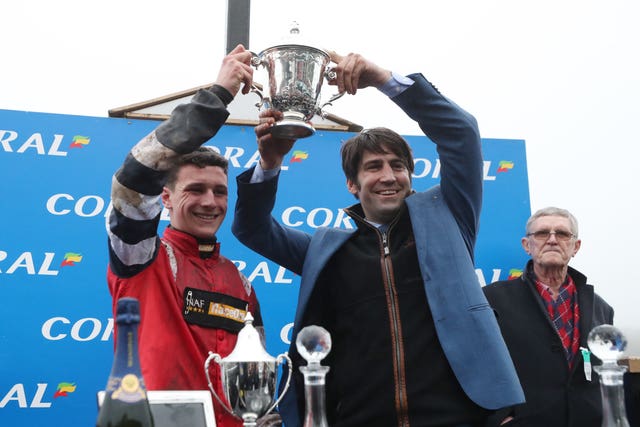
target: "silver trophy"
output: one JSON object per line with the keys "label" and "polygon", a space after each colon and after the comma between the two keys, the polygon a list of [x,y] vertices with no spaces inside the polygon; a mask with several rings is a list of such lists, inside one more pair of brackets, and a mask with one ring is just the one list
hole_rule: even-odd
{"label": "silver trophy", "polygon": [[[239,333],[235,348],[227,357],[223,358],[219,355],[211,352],[205,362],[204,367],[209,387],[214,397],[229,413],[242,419],[244,426],[256,426],[256,421],[271,412],[281,400],[288,388],[291,378],[292,365],[288,355],[284,353],[275,358],[268,354],[262,344],[259,333],[252,324],[253,320],[252,314],[248,312],[245,319],[245,325]],[[228,405],[219,397],[213,387],[209,373],[209,366],[212,359],[220,365],[222,386]],[[289,370],[285,385],[279,398],[275,400],[277,377],[277,369],[283,360],[287,361]]]}
{"label": "silver trophy", "polygon": [[274,46],[266,49],[259,54],[253,54],[252,65],[257,69],[262,66],[267,72],[267,84],[260,88],[255,85],[252,90],[260,96],[260,102],[256,105],[265,109],[272,108],[282,112],[285,118],[272,127],[271,132],[277,138],[295,139],[304,138],[312,135],[316,130],[308,122],[317,114],[324,117],[324,113],[322,109],[343,95],[343,93],[335,94],[325,103],[320,106],[320,95],[324,80],[333,80],[337,77],[335,72],[329,65],[331,56],[324,50],[300,43],[299,36],[299,30],[295,22],[290,31],[289,41],[284,44]]}

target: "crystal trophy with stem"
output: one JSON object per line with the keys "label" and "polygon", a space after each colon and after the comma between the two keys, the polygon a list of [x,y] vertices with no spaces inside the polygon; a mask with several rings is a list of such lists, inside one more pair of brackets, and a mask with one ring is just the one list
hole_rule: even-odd
{"label": "crystal trophy with stem", "polygon": [[331,337],[329,332],[320,326],[312,325],[304,328],[300,331],[295,342],[299,353],[307,362],[307,366],[302,366],[299,368],[304,377],[305,391],[305,402],[306,412],[303,427],[329,427],[326,416],[325,397],[325,377],[330,368],[326,366],[321,365],[320,361],[325,358],[331,349]]}
{"label": "crystal trophy with stem", "polygon": [[627,369],[625,366],[620,366],[617,362],[622,356],[627,344],[627,340],[621,332],[613,326],[605,324],[593,328],[588,336],[588,346],[592,353],[602,360],[602,365],[594,366],[594,370],[599,374],[603,409],[602,427],[629,427],[630,425],[626,416],[623,381],[623,376]]}

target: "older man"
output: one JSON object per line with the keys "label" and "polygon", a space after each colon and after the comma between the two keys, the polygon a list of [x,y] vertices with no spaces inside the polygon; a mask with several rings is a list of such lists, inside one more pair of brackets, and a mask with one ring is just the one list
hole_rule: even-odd
{"label": "older man", "polygon": [[[518,426],[543,426],[547,427],[586,426],[601,427],[602,407],[598,378],[586,361],[597,364],[587,350],[587,337],[592,328],[601,324],[613,324],[614,311],[594,290],[583,274],[568,266],[569,262],[577,253],[581,246],[577,221],[571,213],[564,209],[549,207],[540,210],[531,216],[526,225],[526,234],[522,239],[522,247],[531,258],[521,276],[516,279],[494,283],[484,288],[486,297],[496,312],[501,330],[510,352],[526,396],[526,403],[515,407],[512,414]],[[494,425],[499,425],[506,413],[498,413]]]}

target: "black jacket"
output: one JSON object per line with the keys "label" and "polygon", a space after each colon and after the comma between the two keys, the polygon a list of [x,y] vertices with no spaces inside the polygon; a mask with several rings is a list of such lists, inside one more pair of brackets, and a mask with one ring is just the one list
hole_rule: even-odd
{"label": "black jacket", "polygon": [[[583,360],[580,354],[576,356],[572,369],[568,368],[561,341],[548,315],[542,300],[535,287],[535,280],[530,260],[523,275],[515,280],[497,282],[482,288],[489,302],[495,310],[502,333],[514,363],[526,397],[526,402],[513,408],[514,420],[507,426],[560,427],[601,427],[602,408],[598,375],[593,370],[591,382],[586,380]],[[592,329],[600,324],[613,324],[614,309],[594,292],[593,286],[586,283],[586,276],[569,266],[569,274],[576,285],[580,315],[579,327],[580,333],[580,346],[587,348],[587,336]],[[507,413],[500,410],[491,425],[498,425]],[[602,362],[591,354],[592,367]]]}

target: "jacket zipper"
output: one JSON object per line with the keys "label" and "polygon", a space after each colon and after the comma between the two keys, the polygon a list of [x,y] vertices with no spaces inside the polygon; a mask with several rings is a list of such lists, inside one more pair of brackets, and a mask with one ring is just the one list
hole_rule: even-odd
{"label": "jacket zipper", "polygon": [[398,415],[398,426],[409,427],[409,422],[407,416],[407,409],[408,405],[405,386],[406,382],[405,376],[403,352],[400,337],[401,331],[398,309],[398,303],[395,292],[391,270],[390,250],[388,244],[388,235],[386,231],[382,233],[383,259],[384,270],[383,275],[384,279],[384,285],[387,289],[389,297],[390,325],[392,329],[392,343],[394,359],[394,367],[395,371],[394,376],[398,379],[395,385],[396,401],[396,408]]}

